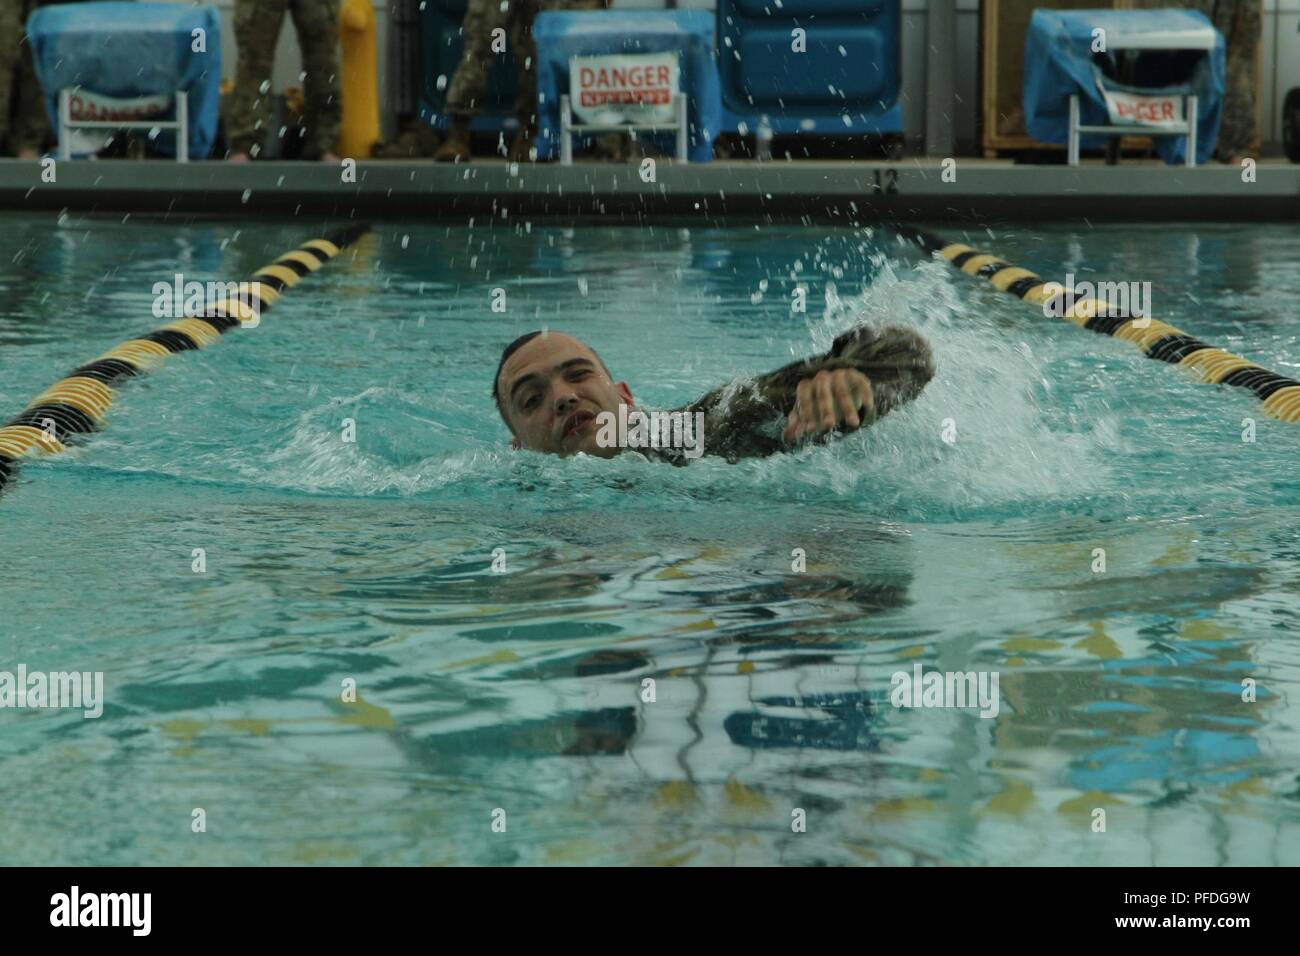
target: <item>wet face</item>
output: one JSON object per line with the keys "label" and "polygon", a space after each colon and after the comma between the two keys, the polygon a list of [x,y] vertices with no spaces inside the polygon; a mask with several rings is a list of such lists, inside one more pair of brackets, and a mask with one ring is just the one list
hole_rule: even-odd
{"label": "wet face", "polygon": [[602,448],[595,442],[599,429],[595,417],[606,410],[617,416],[620,403],[634,407],[630,391],[625,383],[612,381],[593,352],[580,341],[563,333],[549,332],[538,336],[524,344],[507,359],[496,384],[500,405],[515,436],[515,446],[565,456],[581,452],[600,457],[612,457],[622,450],[617,447]]}

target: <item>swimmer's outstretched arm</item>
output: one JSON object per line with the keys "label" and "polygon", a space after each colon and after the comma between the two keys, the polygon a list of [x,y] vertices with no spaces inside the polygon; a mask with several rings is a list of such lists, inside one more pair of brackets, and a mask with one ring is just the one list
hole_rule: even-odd
{"label": "swimmer's outstretched arm", "polygon": [[[796,410],[801,382],[812,380],[819,372],[846,369],[859,371],[868,380],[871,401],[859,409],[860,426],[867,426],[897,405],[915,398],[934,375],[932,353],[926,341],[910,329],[895,326],[877,327],[862,325],[836,338],[829,353],[796,362],[750,380],[738,379],[711,391],[698,400],[676,411],[705,413],[703,453],[721,455],[732,461],[748,457],[763,457],[792,447],[784,435],[794,433],[790,414]],[[805,385],[805,399],[811,386]]]}

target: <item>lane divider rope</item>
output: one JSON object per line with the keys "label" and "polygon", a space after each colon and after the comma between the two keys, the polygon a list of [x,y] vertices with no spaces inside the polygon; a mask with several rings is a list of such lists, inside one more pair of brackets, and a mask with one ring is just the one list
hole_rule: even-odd
{"label": "lane divider rope", "polygon": [[900,224],[892,229],[931,255],[937,254],[967,275],[988,280],[994,287],[1035,305],[1053,307],[1049,310],[1086,329],[1129,341],[1144,351],[1146,357],[1188,367],[1208,382],[1246,388],[1257,396],[1270,416],[1292,423],[1300,423],[1300,381],[1279,375],[1242,357],[1210,345],[1181,330],[1152,318],[1110,315],[1110,304],[1095,298],[1076,298],[1070,306],[1066,297],[1073,293],[1061,283],[1049,282],[994,255],[983,253],[963,243],[950,243],[938,236]]}
{"label": "lane divider rope", "polygon": [[146,373],[173,353],[204,348],[241,323],[266,313],[287,289],[292,288],[303,277],[313,273],[368,231],[369,225],[359,224],[305,243],[258,270],[240,288],[250,302],[236,296],[214,304],[202,313],[183,317],[149,333],[120,344],[51,385],[30,402],[26,408],[0,428],[0,492],[16,473],[18,460],[38,452],[59,453],[80,437],[97,430],[114,400],[114,388],[123,381]]}

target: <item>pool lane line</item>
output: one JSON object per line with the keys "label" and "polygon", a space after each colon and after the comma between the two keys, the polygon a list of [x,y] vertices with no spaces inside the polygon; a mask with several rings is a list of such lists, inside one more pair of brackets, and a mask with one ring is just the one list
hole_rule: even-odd
{"label": "pool lane line", "polygon": [[1250,390],[1262,401],[1266,413],[1285,422],[1300,423],[1300,382],[1275,373],[1237,355],[1212,346],[1168,324],[1149,318],[1134,319],[1106,314],[1110,304],[1094,298],[1079,299],[1068,309],[1063,308],[1068,291],[1062,283],[1050,283],[1062,289],[1057,293],[1048,288],[1049,282],[1029,271],[961,243],[950,243],[935,235],[901,224],[890,228],[931,255],[937,254],[967,275],[986,279],[1000,291],[1008,292],[1025,301],[1041,306],[1059,299],[1057,306],[1063,317],[1088,330],[1127,340],[1142,349],[1148,358],[1190,367],[1209,383],[1232,385]]}
{"label": "pool lane line", "polygon": [[254,303],[230,297],[210,307],[201,315],[185,316],[147,334],[122,343],[50,386],[0,429],[0,492],[16,472],[18,460],[38,450],[58,454],[78,437],[96,431],[114,398],[112,389],[123,380],[142,375],[173,353],[204,348],[247,318],[259,317],[301,279],[317,270],[368,231],[369,225],[359,224],[304,243],[253,273],[240,287]]}

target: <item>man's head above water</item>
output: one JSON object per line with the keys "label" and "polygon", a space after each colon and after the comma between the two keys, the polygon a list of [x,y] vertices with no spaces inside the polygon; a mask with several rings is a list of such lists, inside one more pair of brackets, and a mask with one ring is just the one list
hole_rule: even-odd
{"label": "man's head above water", "polygon": [[[928,345],[914,333],[892,327],[879,334],[865,325],[839,337],[830,354],[796,362],[749,381],[750,387],[737,393],[734,382],[715,389],[682,411],[644,413],[636,408],[627,382],[616,382],[595,351],[576,338],[559,332],[537,331],[520,337],[505,348],[493,382],[493,399],[513,436],[512,447],[566,456],[580,452],[609,459],[627,447],[678,448],[687,460],[702,455],[706,429],[715,437],[711,453],[737,457],[771,454],[806,439],[829,435],[832,430],[853,431],[877,416],[873,385],[860,366],[877,367],[892,378],[890,399],[916,394],[933,373]],[[779,443],[767,425],[786,415]],[[651,418],[649,438],[641,427]]]}
{"label": "man's head above water", "polygon": [[595,419],[602,411],[618,415],[620,403],[634,409],[633,396],[625,382],[616,382],[596,352],[577,339],[564,333],[542,330],[523,335],[505,347],[493,385],[494,400],[513,437],[513,447],[567,456],[580,452],[607,458],[619,454],[620,447],[601,447],[596,440],[598,429]]}

